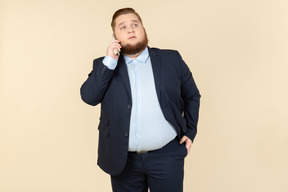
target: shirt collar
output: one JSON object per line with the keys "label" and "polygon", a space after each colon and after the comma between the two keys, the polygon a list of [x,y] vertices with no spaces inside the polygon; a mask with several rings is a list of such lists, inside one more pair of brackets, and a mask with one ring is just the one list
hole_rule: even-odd
{"label": "shirt collar", "polygon": [[131,63],[135,60],[136,60],[142,63],[146,63],[146,62],[149,57],[148,47],[146,47],[144,51],[135,59],[131,59],[130,57],[124,55],[124,57],[126,64],[130,64]]}

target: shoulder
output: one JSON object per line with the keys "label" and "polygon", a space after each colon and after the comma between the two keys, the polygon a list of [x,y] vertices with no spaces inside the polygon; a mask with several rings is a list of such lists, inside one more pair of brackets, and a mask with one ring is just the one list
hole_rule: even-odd
{"label": "shoulder", "polygon": [[97,63],[102,62],[105,57],[103,57],[105,56],[94,59],[93,63]]}
{"label": "shoulder", "polygon": [[150,52],[162,55],[167,55],[171,54],[173,55],[178,54],[180,53],[176,50],[170,49],[161,49],[153,47],[151,49],[149,46],[149,50]]}
{"label": "shoulder", "polygon": [[94,69],[95,67],[100,65],[101,63],[102,65],[102,62],[105,57],[100,57],[93,60],[93,65]]}
{"label": "shoulder", "polygon": [[154,56],[160,56],[162,59],[166,59],[171,61],[176,60],[182,60],[182,58],[180,54],[177,50],[170,49],[166,49],[152,48],[149,47],[149,52],[150,56],[156,55]]}

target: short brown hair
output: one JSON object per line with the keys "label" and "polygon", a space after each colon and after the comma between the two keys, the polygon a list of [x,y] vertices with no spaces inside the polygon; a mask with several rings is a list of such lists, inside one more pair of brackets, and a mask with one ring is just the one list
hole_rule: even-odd
{"label": "short brown hair", "polygon": [[138,18],[141,23],[142,23],[142,20],[138,13],[132,8],[124,8],[117,10],[112,17],[111,28],[112,26],[113,32],[116,24],[115,21],[119,16],[130,13],[135,14]]}

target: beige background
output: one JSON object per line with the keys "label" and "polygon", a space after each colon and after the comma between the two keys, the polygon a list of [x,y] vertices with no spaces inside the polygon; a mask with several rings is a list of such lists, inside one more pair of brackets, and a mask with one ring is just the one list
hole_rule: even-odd
{"label": "beige background", "polygon": [[105,55],[107,46],[111,38],[110,19],[116,9],[128,6],[134,7],[141,15],[149,37],[151,47],[177,49],[190,67],[202,95],[199,126],[199,131],[192,149],[185,162],[185,192],[283,192],[288,190],[288,119],[288,74],[288,2],[284,0],[173,0],[122,1],[90,0],[1,0],[0,5],[0,92],[0,192],[101,192],[111,191],[109,176],[102,172],[96,165],[96,157],[98,130],[99,106],[95,107],[88,106],[81,101],[79,90],[91,69],[93,58]]}

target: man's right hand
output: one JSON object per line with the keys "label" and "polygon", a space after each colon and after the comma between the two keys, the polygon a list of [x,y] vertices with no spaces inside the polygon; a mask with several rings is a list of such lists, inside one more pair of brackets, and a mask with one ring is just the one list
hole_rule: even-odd
{"label": "man's right hand", "polygon": [[[108,48],[107,49],[106,56],[109,56],[113,58],[118,61],[121,49],[122,48],[120,44],[120,41],[116,40],[115,40],[111,41],[111,42]],[[117,55],[115,51],[114,53],[114,49],[115,49],[119,52],[118,53]]]}

